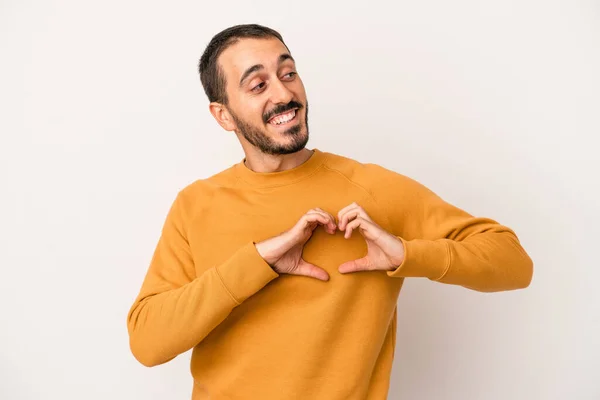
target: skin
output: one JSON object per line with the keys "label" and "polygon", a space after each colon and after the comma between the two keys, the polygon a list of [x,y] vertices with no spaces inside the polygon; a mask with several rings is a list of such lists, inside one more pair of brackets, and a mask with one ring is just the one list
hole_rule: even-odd
{"label": "skin", "polygon": [[[307,118],[308,104],[304,86],[297,72],[295,63],[285,45],[275,38],[263,39],[240,39],[221,53],[218,62],[226,78],[227,104],[212,102],[209,106],[210,112],[223,129],[235,132],[246,156],[245,163],[248,168],[256,172],[277,172],[297,167],[309,159],[313,152],[305,148],[309,136]],[[354,230],[358,230],[365,240],[368,250],[366,257],[339,265],[339,273],[380,270],[387,271],[396,269],[404,260],[404,246],[401,239],[384,230],[372,220],[362,207],[355,202],[338,211],[337,218],[320,208],[311,209],[289,230],[277,236],[256,244],[258,252],[276,272],[308,276],[325,281],[330,277],[325,270],[302,259],[302,249],[317,226],[323,226],[329,234],[335,234],[338,229],[343,232],[346,239],[350,238]],[[267,122],[269,117],[282,110],[288,110],[296,108],[296,118],[291,122],[281,126],[275,126]]]}
{"label": "skin", "polygon": [[[281,55],[291,55],[283,43],[276,39],[259,39],[241,39],[221,53],[218,62],[225,76],[228,105],[214,102],[209,105],[210,112],[225,131],[234,131],[246,155],[246,166],[257,172],[273,172],[286,170],[302,164],[312,155],[312,151],[305,148],[308,138],[307,110],[308,106],[305,89],[301,79],[296,70],[295,62],[291,59],[280,60]],[[297,112],[293,126],[277,127],[264,122],[264,118],[278,106],[288,105],[292,100],[302,106]],[[248,75],[240,86],[240,80],[245,71],[257,64],[264,67]],[[261,142],[262,148],[255,142]]]}

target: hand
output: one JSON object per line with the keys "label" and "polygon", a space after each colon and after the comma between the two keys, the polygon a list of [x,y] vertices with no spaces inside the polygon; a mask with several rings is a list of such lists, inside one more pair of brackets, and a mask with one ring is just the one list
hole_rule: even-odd
{"label": "hand", "polygon": [[358,228],[365,240],[368,248],[367,255],[363,258],[343,263],[339,268],[339,273],[346,273],[366,270],[370,271],[375,270],[379,270],[390,271],[396,269],[402,262],[405,256],[404,245],[400,239],[384,230],[371,219],[362,207],[355,203],[353,203],[339,211],[338,216],[338,226],[341,231],[345,231],[344,237],[347,239],[351,237],[353,230]]}
{"label": "hand", "polygon": [[329,275],[325,270],[307,262],[302,257],[302,252],[305,244],[312,235],[317,226],[322,225],[329,234],[336,234],[336,226],[334,217],[330,214],[319,208],[309,210],[305,215],[303,215],[299,220],[291,229],[279,235],[256,244],[256,248],[263,259],[278,273],[282,273],[307,276],[326,281],[329,280]]}

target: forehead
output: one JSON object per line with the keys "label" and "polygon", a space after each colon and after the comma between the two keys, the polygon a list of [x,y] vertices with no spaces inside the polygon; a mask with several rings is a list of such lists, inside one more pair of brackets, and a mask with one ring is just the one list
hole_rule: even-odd
{"label": "forehead", "polygon": [[267,69],[276,66],[280,55],[289,52],[285,45],[276,38],[244,38],[229,47],[220,54],[218,62],[223,70],[228,81],[233,80],[238,81],[246,69],[258,64],[262,64]]}

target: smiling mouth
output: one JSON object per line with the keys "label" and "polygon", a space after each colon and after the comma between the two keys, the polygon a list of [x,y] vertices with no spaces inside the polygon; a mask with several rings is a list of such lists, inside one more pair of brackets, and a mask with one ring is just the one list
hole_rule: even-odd
{"label": "smiling mouth", "polygon": [[289,111],[275,116],[271,118],[268,122],[269,124],[277,126],[284,126],[289,124],[295,121],[297,118],[296,119],[297,113],[297,109],[293,109]]}

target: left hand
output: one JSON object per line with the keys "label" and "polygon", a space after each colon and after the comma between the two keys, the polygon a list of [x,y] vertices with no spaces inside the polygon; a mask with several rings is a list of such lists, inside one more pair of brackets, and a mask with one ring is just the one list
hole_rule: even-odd
{"label": "left hand", "polygon": [[390,271],[396,269],[402,262],[405,256],[404,245],[400,239],[384,230],[371,219],[362,207],[355,203],[353,203],[339,211],[338,216],[338,227],[340,231],[345,231],[344,237],[347,239],[351,237],[353,231],[357,228],[364,238],[368,247],[367,255],[363,258],[343,263],[339,268],[339,273],[346,273],[360,271],[372,271],[377,270]]}

